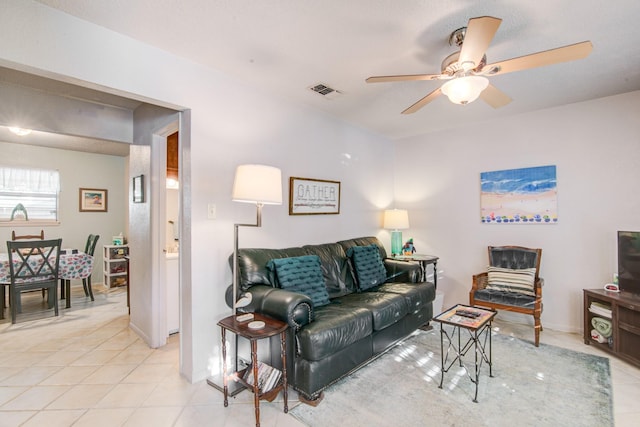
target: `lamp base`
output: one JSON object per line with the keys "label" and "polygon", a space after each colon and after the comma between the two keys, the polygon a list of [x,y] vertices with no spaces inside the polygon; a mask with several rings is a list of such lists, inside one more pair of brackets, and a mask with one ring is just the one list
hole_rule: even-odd
{"label": "lamp base", "polygon": [[402,252],[402,245],[403,247],[402,238],[402,232],[396,230],[391,232],[391,252],[393,256],[400,255]]}

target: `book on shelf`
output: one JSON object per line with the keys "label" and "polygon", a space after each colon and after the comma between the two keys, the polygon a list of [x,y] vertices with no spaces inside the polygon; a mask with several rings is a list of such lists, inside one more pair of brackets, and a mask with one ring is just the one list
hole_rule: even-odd
{"label": "book on shelf", "polygon": [[273,368],[271,373],[268,378],[265,384],[264,389],[265,392],[272,390],[278,383],[280,379],[282,374],[280,370]]}
{"label": "book on shelf", "polygon": [[589,311],[592,313],[605,317],[610,318],[608,319],[612,318],[612,313],[611,306],[607,304],[605,304],[598,302],[594,301],[590,303]]}
{"label": "book on shelf", "polygon": [[[263,393],[270,391],[278,382],[281,376],[281,371],[265,363],[258,361],[258,371],[257,375],[258,379],[257,383],[258,385],[258,389]],[[252,386],[255,384],[254,377],[253,366],[249,365],[246,370],[243,379],[248,385]]]}

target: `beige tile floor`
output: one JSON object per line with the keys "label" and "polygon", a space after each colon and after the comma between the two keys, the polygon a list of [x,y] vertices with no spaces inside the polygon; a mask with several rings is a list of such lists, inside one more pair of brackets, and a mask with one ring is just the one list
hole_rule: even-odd
{"label": "beige tile floor", "polygon": [[[181,427],[206,425],[232,427],[255,425],[252,395],[245,391],[230,400],[229,408],[224,408],[222,394],[204,381],[194,384],[189,383],[178,374],[178,335],[171,336],[167,345],[159,349],[150,349],[129,329],[125,293],[122,289],[107,291],[98,286],[95,303],[90,302],[76,285],[74,289],[71,310],[61,309],[60,317],[52,317],[49,312],[21,316],[15,326],[6,320],[0,321],[0,427],[7,426],[172,426]],[[640,395],[640,370],[612,357],[611,362],[616,426],[635,426],[640,416],[637,400]],[[281,396],[273,402],[260,402],[261,425],[265,427],[292,427],[303,425],[283,412]],[[542,334],[542,342],[605,356],[600,351],[584,344],[578,335],[545,330]],[[498,320],[494,324],[504,333],[531,340],[532,331],[530,327]],[[34,293],[25,300],[25,313],[40,310],[42,297]],[[290,391],[289,408],[298,404],[296,392]]]}

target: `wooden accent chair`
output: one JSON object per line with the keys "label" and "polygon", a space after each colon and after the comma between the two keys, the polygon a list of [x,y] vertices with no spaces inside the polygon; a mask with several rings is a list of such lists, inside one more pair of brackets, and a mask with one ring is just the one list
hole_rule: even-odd
{"label": "wooden accent chair", "polygon": [[39,235],[16,235],[15,231],[13,229],[12,231],[12,236],[11,240],[26,240],[24,239],[31,240],[37,239],[42,240],[44,240],[44,232],[42,229]]}
{"label": "wooden accent chair", "polygon": [[486,272],[473,275],[473,283],[469,294],[470,304],[478,306],[530,315],[534,316],[535,334],[535,347],[539,346],[539,338],[542,327],[540,319],[543,307],[542,300],[542,288],[545,281],[539,277],[539,272],[542,250],[516,246],[488,246],[489,266]]}

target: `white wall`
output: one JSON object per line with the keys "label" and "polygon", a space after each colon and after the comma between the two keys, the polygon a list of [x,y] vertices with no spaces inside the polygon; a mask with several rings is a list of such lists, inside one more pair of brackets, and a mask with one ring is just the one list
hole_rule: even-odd
{"label": "white wall", "polygon": [[[60,172],[61,187],[59,205],[59,215],[60,225],[45,227],[0,227],[0,243],[10,239],[11,231],[15,229],[18,234],[36,234],[43,228],[46,238],[63,238],[63,247],[69,248],[84,249],[89,234],[100,234],[100,239],[96,247],[94,267],[92,277],[92,284],[103,283],[103,265],[100,247],[105,244],[111,244],[112,238],[125,230],[126,206],[127,200],[124,183],[125,161],[124,157],[79,152],[11,143],[0,142],[1,165],[6,166],[54,169]],[[108,189],[108,212],[79,212],[79,188]],[[6,251],[6,247],[0,251]]]}
{"label": "white wall", "polygon": [[[191,242],[181,255],[191,266],[190,280],[182,285],[183,305],[181,337],[187,361],[182,361],[183,374],[193,380],[202,379],[220,367],[219,330],[215,322],[231,313],[224,303],[224,290],[232,280],[227,261],[233,245],[233,222],[251,222],[255,217],[255,209],[245,204],[231,202],[230,195],[235,167],[243,163],[262,163],[280,167],[283,173],[283,195],[288,195],[288,176],[337,180],[342,182],[341,215],[311,216],[288,216],[288,204],[264,207],[262,229],[241,229],[241,246],[262,246],[281,247],[306,243],[317,243],[376,233],[380,230],[380,210],[392,203],[393,191],[392,169],[393,147],[387,140],[335,120],[318,112],[271,97],[211,70],[62,13],[35,2],[23,0],[4,0],[0,12],[0,64],[42,74],[63,76],[73,82],[90,82],[126,95],[133,94],[169,107],[182,106],[191,109],[190,162],[190,187],[184,209],[191,212],[190,222],[184,221],[182,245]],[[217,204],[217,220],[207,220],[207,203]],[[145,255],[132,252],[133,261]]]}
{"label": "white wall", "polygon": [[[418,252],[435,254],[441,257],[439,264],[439,288],[445,291],[445,306],[467,302],[472,274],[485,271],[487,263],[487,246],[510,244],[543,248],[541,275],[544,279],[542,325],[551,329],[577,331],[582,329],[582,288],[598,288],[611,281],[613,273],[617,270],[616,230],[640,230],[640,119],[640,91],[627,94],[525,114],[507,119],[406,139],[396,143],[396,171],[409,170],[411,178],[396,181],[396,197],[399,205],[409,209],[411,228],[403,234],[414,237]],[[480,172],[556,164],[558,185],[558,223],[554,225],[480,224]],[[512,319],[532,324],[532,317],[518,316]],[[473,105],[464,108],[485,107]]]}
{"label": "white wall", "polygon": [[[143,105],[134,111],[134,144],[130,149],[129,177],[144,175],[144,202],[129,204],[129,243],[131,260],[130,267],[130,306],[131,310],[130,325],[151,346],[155,348],[166,344],[166,329],[163,324],[166,303],[164,288],[165,262],[163,250],[165,246],[164,235],[160,236],[154,230],[160,230],[164,233],[164,213],[166,162],[166,138],[156,134],[179,119],[175,111],[148,105]],[[163,159],[160,164],[152,164],[153,157]],[[152,217],[152,212],[162,212],[157,218]],[[153,269],[154,263],[159,268]]]}

